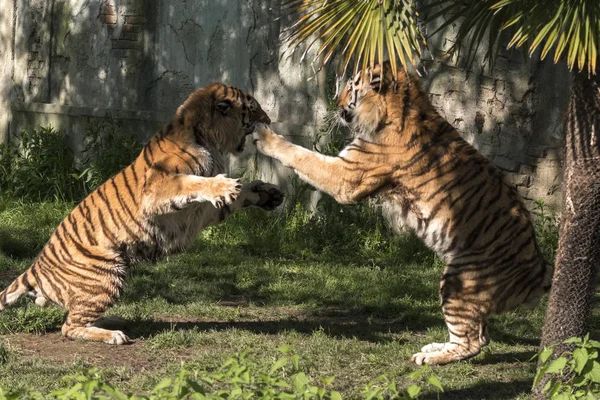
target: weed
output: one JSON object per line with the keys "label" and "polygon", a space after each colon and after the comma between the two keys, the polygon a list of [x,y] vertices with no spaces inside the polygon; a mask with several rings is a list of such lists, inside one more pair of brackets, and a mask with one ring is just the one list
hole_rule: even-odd
{"label": "weed", "polygon": [[133,162],[141,151],[142,145],[135,138],[118,134],[121,124],[112,115],[107,115],[104,119],[96,121],[90,121],[86,128],[84,142],[86,143],[83,153],[84,160],[83,164],[84,166],[83,170],[79,173],[78,177],[85,185],[86,191],[90,192],[111,177]]}
{"label": "weed", "polygon": [[58,329],[64,320],[64,312],[60,309],[53,307],[47,309],[39,308],[26,299],[23,299],[20,303],[21,307],[15,307],[2,311],[4,323],[0,324],[0,333],[3,334],[15,332],[22,332],[39,334]]}
{"label": "weed", "polygon": [[22,130],[10,144],[0,144],[0,189],[4,195],[36,201],[47,200],[57,200],[68,201],[81,196],[82,188],[74,175],[73,164],[73,154],[64,135],[50,127],[43,127],[37,130]]}
{"label": "weed", "polygon": [[589,339],[589,333],[583,338],[570,338],[563,343],[574,346],[573,351],[566,351],[556,358],[552,358],[553,348],[546,348],[537,355],[542,363],[534,380],[534,387],[545,374],[549,374],[551,378],[546,384],[542,391],[554,400],[587,399],[596,399],[600,397],[600,364],[599,360],[600,342]]}
{"label": "weed", "polygon": [[554,263],[556,250],[558,246],[559,232],[559,221],[557,215],[547,207],[543,200],[539,199],[534,204],[534,208],[533,212],[535,216],[534,221],[534,225],[536,230],[538,242],[543,253],[547,260]]}
{"label": "weed", "polygon": [[2,342],[0,342],[0,364],[4,364],[8,361],[11,354],[11,352],[7,346]]}
{"label": "weed", "polygon": [[[290,347],[282,346],[275,361],[265,365],[254,359],[248,350],[229,358],[215,371],[202,370],[192,364],[184,365],[176,375],[160,380],[147,395],[137,395],[125,392],[108,382],[102,371],[93,368],[78,374],[66,376],[62,381],[62,388],[53,391],[46,396],[60,400],[121,398],[135,400],[148,399],[247,399],[251,398],[266,399],[294,399],[341,400],[342,396],[338,391],[330,389],[335,377],[319,377],[313,380],[301,365],[299,356],[291,351]],[[420,385],[413,383],[405,389],[398,389],[396,382],[383,375],[370,382],[363,390],[364,399],[417,399],[423,390]],[[429,371],[420,370],[410,375],[409,379],[421,381],[424,374],[428,375],[425,385],[439,392],[443,391],[439,379]],[[6,394],[0,387],[0,399],[15,398],[25,392]],[[27,393],[29,397],[42,398],[42,394],[36,391]]]}
{"label": "weed", "polygon": [[4,196],[31,201],[79,201],[94,189],[134,160],[141,149],[141,144],[134,138],[118,134],[119,124],[109,116],[101,121],[91,121],[86,128],[84,141],[86,145],[82,153],[83,161],[76,162],[67,137],[51,127],[21,131],[9,144],[0,144],[0,190]]}

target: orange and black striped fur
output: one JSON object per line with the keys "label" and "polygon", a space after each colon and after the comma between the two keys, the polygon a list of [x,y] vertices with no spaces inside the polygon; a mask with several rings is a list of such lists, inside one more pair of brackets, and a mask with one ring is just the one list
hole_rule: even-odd
{"label": "orange and black striped fur", "polygon": [[216,83],[197,90],[179,107],[173,120],[154,135],[133,163],[100,186],[76,207],[59,225],[31,267],[0,294],[0,311],[26,294],[36,297],[36,304],[42,306],[49,301],[65,308],[68,312],[62,331],[67,338],[100,341],[112,344],[122,344],[130,341],[123,332],[102,329],[94,325],[102,314],[119,296],[127,268],[138,259],[153,260],[167,254],[183,250],[195,240],[200,230],[223,219],[242,207],[255,206],[271,211],[283,201],[283,194],[276,186],[257,181],[242,185],[238,180],[223,176],[225,155],[243,150],[246,137],[258,122],[271,123],[254,98],[235,88]]}
{"label": "orange and black striped fur", "polygon": [[339,115],[355,134],[354,140],[336,157],[328,157],[291,144],[262,124],[258,125],[253,137],[258,150],[294,169],[302,179],[332,196],[340,203],[356,203],[368,197],[379,197],[385,217],[394,227],[411,229],[444,260],[446,266],[440,284],[442,308],[450,336],[448,343],[431,343],[412,356],[417,364],[442,364],[475,356],[487,342],[486,319],[491,315],[511,310],[523,303],[535,305],[550,286],[553,268],[544,261],[537,244],[529,214],[516,190],[505,181],[501,172],[462,138],[453,127],[436,112],[415,78],[400,70],[394,80],[387,62],[382,69],[379,65],[350,81],[339,99]]}

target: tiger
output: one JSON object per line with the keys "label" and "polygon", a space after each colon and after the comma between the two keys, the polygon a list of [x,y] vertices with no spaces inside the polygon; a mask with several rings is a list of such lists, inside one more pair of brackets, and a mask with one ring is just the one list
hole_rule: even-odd
{"label": "tiger", "polygon": [[487,323],[490,316],[511,310],[522,304],[535,306],[550,287],[554,267],[546,262],[537,243],[531,217],[516,189],[510,185],[500,170],[460,136],[455,128],[435,110],[417,78],[400,67],[394,76],[389,61],[357,73],[338,97],[337,112],[342,123],[351,129],[353,140],[336,156],[327,156],[293,144],[271,130],[268,124],[258,124],[252,138],[259,151],[293,169],[301,179],[333,197],[339,203],[352,204],[371,198],[379,201],[383,216],[394,228],[411,230],[431,249],[437,253],[444,264],[440,285],[441,308],[449,334],[448,342],[428,344],[412,356],[412,361],[418,365],[428,364],[441,365],[475,356],[488,344]]}
{"label": "tiger", "polygon": [[110,330],[100,327],[100,317],[119,297],[127,270],[135,263],[142,260],[155,261],[166,255],[182,251],[192,244],[201,230],[225,219],[239,209],[252,206],[271,211],[283,202],[284,194],[277,186],[258,180],[244,184],[225,175],[225,155],[243,152],[247,136],[252,133],[255,123],[271,123],[270,119],[253,97],[239,89],[220,83],[213,83],[192,93],[177,109],[174,118],[152,136],[133,163],[106,181],[79,203],[57,227],[31,266],[0,293],[0,311],[24,295],[34,296],[36,305],[43,306],[53,303],[66,310],[66,318],[60,332],[67,338],[102,342],[118,345],[129,343],[130,339],[121,330]]}

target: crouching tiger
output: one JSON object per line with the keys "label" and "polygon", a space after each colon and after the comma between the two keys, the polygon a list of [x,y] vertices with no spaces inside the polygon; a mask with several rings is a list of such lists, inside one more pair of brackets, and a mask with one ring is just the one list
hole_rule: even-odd
{"label": "crouching tiger", "polygon": [[261,123],[254,134],[254,140],[259,151],[294,169],[303,180],[334,197],[339,203],[355,203],[375,195],[381,200],[384,216],[393,226],[411,229],[444,260],[445,266],[440,285],[441,303],[450,338],[447,343],[433,343],[424,347],[411,358],[418,364],[443,364],[477,355],[488,342],[486,323],[489,316],[513,309],[523,303],[535,305],[550,286],[553,268],[544,261],[537,244],[530,216],[516,190],[507,183],[498,169],[458,135],[456,130],[434,110],[416,78],[401,70],[394,80],[389,63],[354,77],[339,98],[338,109],[341,120],[354,131],[354,139],[337,157],[327,157],[290,143]]}
{"label": "crouching tiger", "polygon": [[0,294],[0,311],[26,294],[36,297],[36,304],[43,306],[49,301],[65,308],[68,312],[62,331],[67,338],[101,341],[111,344],[122,344],[130,341],[123,332],[103,329],[94,325],[102,314],[119,296],[127,267],[138,259],[154,260],[164,255],[183,250],[195,240],[200,230],[225,219],[229,215],[242,207],[255,206],[270,211],[282,203],[284,195],[276,186],[258,181],[244,184],[224,176],[224,154],[242,152],[247,135],[251,134],[257,122],[270,123],[269,118],[254,98],[235,88],[216,83],[197,90],[179,107],[173,120],[154,135],[133,163],[101,185],[78,205],[58,226],[32,265]]}

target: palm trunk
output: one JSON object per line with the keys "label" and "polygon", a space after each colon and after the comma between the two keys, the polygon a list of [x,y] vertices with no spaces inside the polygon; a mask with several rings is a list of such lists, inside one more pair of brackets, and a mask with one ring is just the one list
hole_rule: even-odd
{"label": "palm trunk", "polygon": [[[581,336],[588,332],[597,271],[600,267],[600,87],[597,77],[590,78],[587,74],[574,73],[567,117],[564,161],[563,198],[560,235],[554,275],[548,303],[547,313],[542,335],[542,347],[556,345],[554,354],[558,355],[568,348],[562,342],[570,337]],[[534,390],[536,398],[545,398],[540,392],[546,380],[542,381]]]}

